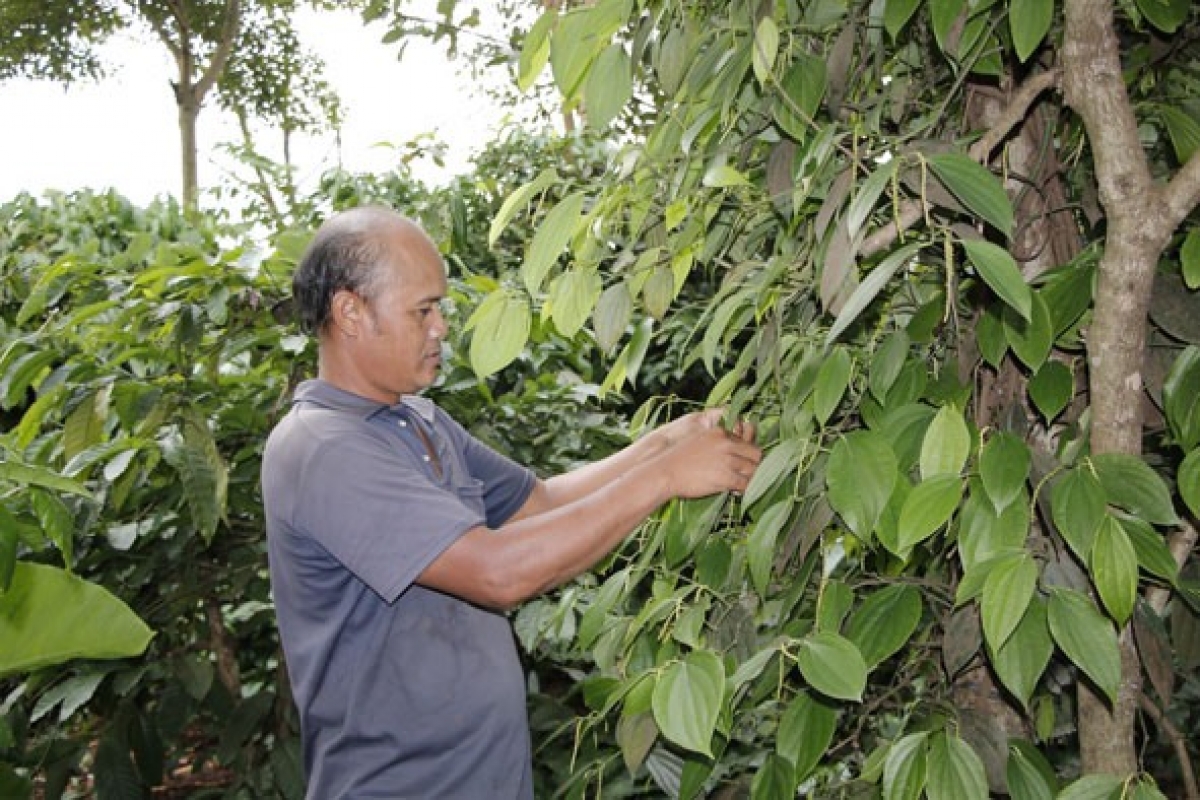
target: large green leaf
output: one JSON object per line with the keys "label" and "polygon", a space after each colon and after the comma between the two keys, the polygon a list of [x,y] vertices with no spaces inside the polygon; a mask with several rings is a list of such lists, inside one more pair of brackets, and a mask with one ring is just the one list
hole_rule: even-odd
{"label": "large green leaf", "polygon": [[775,745],[778,753],[794,765],[796,780],[803,781],[816,766],[832,741],[836,729],[837,711],[834,706],[802,690],[789,704],[781,717],[775,739]]}
{"label": "large green leaf", "polygon": [[1014,48],[1020,61],[1025,62],[1041,43],[1045,37],[1053,19],[1054,3],[1047,0],[1012,0],[1009,12],[1009,22]]}
{"label": "large green leaf", "polygon": [[1072,371],[1068,366],[1057,360],[1046,360],[1028,382],[1027,388],[1030,399],[1047,423],[1052,423],[1068,405],[1074,394],[1074,379]]}
{"label": "large green leaf", "polygon": [[520,355],[528,339],[532,323],[532,316],[528,304],[523,298],[500,288],[489,295],[477,308],[468,322],[468,327],[473,331],[470,347],[470,359],[473,369],[480,378],[484,378],[504,368]]}
{"label": "large green leaf", "polygon": [[550,34],[559,19],[557,9],[551,7],[545,10],[526,34],[519,59],[516,81],[520,91],[527,92],[533,85],[549,60],[550,50]]}
{"label": "large green leaf", "polygon": [[751,505],[780,482],[790,478],[796,471],[807,445],[806,440],[792,438],[781,441],[768,452],[759,464],[743,495],[744,505]]}
{"label": "large green leaf", "polygon": [[921,797],[926,786],[927,766],[926,755],[929,735],[926,731],[906,735],[892,744],[888,751],[884,765],[883,776],[884,800],[916,800]]}
{"label": "large green leaf", "polygon": [[899,33],[907,24],[922,0],[886,0],[883,17],[884,27],[894,42]]}
{"label": "large green leaf", "polygon": [[805,140],[811,127],[811,122],[826,92],[827,68],[825,59],[802,52],[797,53],[780,85],[781,92],[777,94],[774,103],[774,117],[778,125],[786,134],[799,141]]}
{"label": "large green leaf", "polygon": [[[1188,232],[1180,249],[1181,270],[1185,285],[1191,290],[1195,290],[1200,287],[1200,229],[1193,229]],[[1200,147],[1199,140],[1196,147]]]}
{"label": "large green leaf", "polygon": [[824,631],[812,634],[801,641],[796,653],[797,664],[807,683],[814,689],[834,699],[860,701],[866,684],[867,667],[859,650],[851,641],[833,632]]}
{"label": "large green leaf", "polygon": [[600,131],[607,127],[623,108],[632,96],[632,74],[629,56],[621,45],[613,44],[602,51],[589,71],[584,90],[587,126]]}
{"label": "large green leaf", "polygon": [[488,243],[490,247],[494,247],[499,238],[518,210],[529,202],[536,195],[560,180],[555,168],[549,167],[544,169],[532,180],[522,185],[506,197],[500,208],[493,219],[489,228]]}
{"label": "large green leaf", "polygon": [[963,415],[959,409],[951,405],[946,405],[939,410],[926,431],[922,446],[920,458],[920,470],[923,480],[946,475],[959,476],[969,455],[972,445],[970,433]]}
{"label": "large green leaf", "polygon": [[1051,658],[1054,647],[1048,626],[1045,602],[1035,596],[1029,604],[1024,615],[1005,643],[999,648],[991,651],[991,663],[1001,681],[1027,710],[1033,693]]}
{"label": "large green leaf", "polygon": [[1119,626],[1123,626],[1132,613],[1137,594],[1138,572],[1138,561],[1136,552],[1128,536],[1119,521],[1111,515],[1106,515],[1097,530],[1091,554],[1090,565],[1091,573],[1098,592],[1107,610]]}
{"label": "large green leaf", "polygon": [[537,295],[546,276],[575,233],[585,201],[585,195],[581,192],[575,192],[562,199],[546,215],[529,245],[521,270],[522,277],[530,294]]}
{"label": "large green leaf", "polygon": [[878,295],[900,268],[910,263],[920,248],[919,244],[914,243],[904,246],[891,253],[868,273],[853,291],[840,310],[826,337],[826,343],[831,345],[853,323]]}
{"label": "large green leaf", "polygon": [[1049,627],[1054,641],[1067,657],[1082,670],[1112,702],[1116,702],[1121,676],[1121,663],[1116,633],[1111,623],[1086,596],[1072,590],[1055,587],[1050,594],[1048,610]]}
{"label": "large green leaf", "polygon": [[83,484],[43,467],[27,464],[12,460],[0,460],[0,481],[8,481],[23,486],[39,486],[59,492],[90,498],[92,493]]}
{"label": "large green leaf", "polygon": [[962,244],[968,257],[982,279],[1007,305],[1015,310],[1023,319],[1030,320],[1032,313],[1032,292],[1020,272],[1015,261],[1007,251],[990,242],[979,240],[964,240]]}
{"label": "large green leaf", "polygon": [[898,651],[908,642],[920,622],[923,611],[923,605],[920,593],[914,586],[906,584],[892,584],[871,594],[851,615],[846,625],[845,636],[857,646],[867,666],[873,668]]}
{"label": "large green leaf", "polygon": [[1189,453],[1180,466],[1177,477],[1178,490],[1183,501],[1194,516],[1200,517],[1200,448]]}
{"label": "large green leaf", "polygon": [[712,756],[711,741],[724,699],[725,671],[723,661],[715,654],[706,650],[696,650],[665,668],[655,684],[652,700],[654,719],[662,733],[675,744],[692,751]]}
{"label": "large green leaf", "polygon": [[1052,518],[1059,532],[1079,558],[1085,562],[1089,561],[1096,531],[1106,514],[1106,501],[1103,487],[1093,472],[1085,467],[1071,469],[1052,486],[1051,505]]}
{"label": "large green leaf", "polygon": [[774,753],[768,753],[751,780],[750,800],[774,800],[793,797],[796,793],[797,781],[793,767],[787,760]]}
{"label": "large green leaf", "polygon": [[898,554],[905,558],[916,545],[929,537],[950,519],[961,500],[963,489],[962,480],[956,475],[939,475],[919,483],[907,497],[900,512],[898,528]]}
{"label": "large green leaf", "polygon": [[1032,371],[1038,371],[1046,361],[1051,351],[1054,341],[1054,328],[1053,319],[1039,291],[1030,294],[1030,314],[1028,318],[1022,318],[1012,307],[1006,307],[1002,315],[1006,338],[1012,350],[1022,362]]}
{"label": "large green leaf", "polygon": [[959,737],[940,732],[931,737],[926,757],[927,764],[926,793],[927,800],[986,800],[989,796],[987,779],[983,763],[973,749]]}
{"label": "large green leaf", "polygon": [[999,180],[987,169],[967,156],[957,153],[943,153],[929,156],[928,161],[933,172],[945,188],[965,205],[967,209],[987,222],[1007,237],[1012,237],[1014,214],[1011,203]]}
{"label": "large green leaf", "polygon": [[61,663],[75,658],[106,659],[136,656],[144,651],[154,633],[126,605],[102,587],[86,581],[63,570],[44,565],[17,562],[8,591],[0,595],[0,640],[6,644],[0,650],[0,676],[7,676]]}
{"label": "large green leaf", "polygon": [[1122,453],[1105,453],[1091,456],[1090,462],[1104,490],[1108,502],[1125,510],[1152,524],[1161,525],[1175,525],[1178,521],[1167,486],[1159,475],[1142,458]]}
{"label": "large green leaf", "polygon": [[1124,782],[1120,777],[1103,773],[1092,773],[1083,776],[1068,785],[1056,796],[1056,800],[1121,800],[1124,795]]}
{"label": "large green leaf", "polygon": [[755,77],[760,83],[765,85],[770,79],[779,48],[779,32],[778,25],[772,16],[764,16],[759,21],[755,31],[755,36],[753,42],[752,65]]}
{"label": "large green leaf", "polygon": [[1059,783],[1053,767],[1038,749],[1025,740],[1010,740],[1006,774],[1010,795],[1017,800],[1053,800],[1059,788]]}
{"label": "large green leaf", "polygon": [[1168,424],[1175,439],[1184,451],[1190,451],[1200,444],[1200,348],[1192,345],[1184,349],[1175,360],[1163,384],[1163,408]]}
{"label": "large green leaf", "polygon": [[791,514],[792,500],[788,497],[767,509],[755,522],[747,538],[747,558],[753,585],[762,597],[768,597],[768,586],[776,552],[776,539]]}
{"label": "large green leaf", "polygon": [[1037,564],[1028,553],[1021,552],[1011,557],[1002,557],[990,570],[984,584],[981,602],[981,617],[986,641],[994,650],[1002,647],[1024,616],[1036,589],[1038,574]]}
{"label": "large green leaf", "polygon": [[602,282],[598,273],[590,269],[572,269],[565,272],[553,281],[549,299],[552,319],[556,327],[563,336],[571,339],[578,332],[591,314],[601,294]]}
{"label": "large green leaf", "polygon": [[849,351],[844,347],[839,345],[833,347],[819,369],[814,387],[812,398],[813,412],[819,423],[824,424],[829,418],[840,402],[850,382],[853,361]]}
{"label": "large green leaf", "polygon": [[980,477],[987,495],[997,511],[1002,510],[1021,495],[1028,477],[1031,461],[1029,449],[1021,439],[1009,433],[999,433],[988,440],[981,449],[979,460]]}
{"label": "large green leaf", "polygon": [[1135,0],[1138,8],[1150,23],[1164,33],[1173,34],[1188,17],[1191,6],[1190,0]]}
{"label": "large green leaf", "polygon": [[874,432],[861,430],[850,432],[835,443],[828,459],[825,475],[830,505],[842,518],[848,528],[864,541],[870,541],[875,526],[890,497],[899,474],[897,460],[891,447],[883,436]]}
{"label": "large green leaf", "polygon": [[218,449],[209,425],[197,409],[187,409],[182,422],[180,435],[167,438],[161,444],[163,459],[176,469],[195,528],[207,542],[211,540],[226,512],[228,481],[228,468]]}

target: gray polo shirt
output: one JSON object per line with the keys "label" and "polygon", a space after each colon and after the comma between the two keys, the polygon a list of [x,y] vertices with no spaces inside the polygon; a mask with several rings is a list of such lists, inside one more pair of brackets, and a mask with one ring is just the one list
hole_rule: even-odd
{"label": "gray polo shirt", "polygon": [[[507,617],[416,584],[416,577],[459,536],[479,524],[497,528],[523,505],[534,485],[534,474],[486,447],[425,398],[413,397],[389,407],[315,380],[300,385],[291,410],[272,431],[265,448],[262,476],[272,588],[288,671],[300,716],[309,799],[532,798],[531,759],[523,674]],[[414,426],[421,426],[438,451],[432,459]]]}

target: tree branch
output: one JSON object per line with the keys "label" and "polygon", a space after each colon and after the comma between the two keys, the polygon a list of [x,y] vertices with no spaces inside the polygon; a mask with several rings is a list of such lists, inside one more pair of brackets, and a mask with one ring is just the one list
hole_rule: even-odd
{"label": "tree branch", "polygon": [[1200,149],[1198,149],[1162,191],[1162,201],[1168,212],[1168,216],[1174,221],[1173,228],[1178,226],[1200,203]]}
{"label": "tree branch", "polygon": [[1200,788],[1197,784],[1196,775],[1189,755],[1186,738],[1174,725],[1165,713],[1148,697],[1144,693],[1139,696],[1139,706],[1154,722],[1159,729],[1169,740],[1179,761],[1179,766],[1185,790],[1185,800],[1200,800]]}
{"label": "tree branch", "polygon": [[208,66],[200,80],[195,85],[194,92],[198,104],[207,95],[222,73],[231,55],[239,32],[241,21],[241,9],[240,0],[226,0],[226,14],[220,40]]}
{"label": "tree branch", "polygon": [[[989,160],[993,150],[1011,134],[1026,118],[1033,103],[1047,89],[1059,86],[1060,70],[1052,69],[1029,78],[1013,93],[1008,104],[1000,115],[997,122],[969,148],[969,156],[979,163],[985,163]],[[901,235],[923,218],[929,206],[921,197],[901,202],[895,221],[866,237],[858,251],[861,256],[867,258],[890,248]]]}

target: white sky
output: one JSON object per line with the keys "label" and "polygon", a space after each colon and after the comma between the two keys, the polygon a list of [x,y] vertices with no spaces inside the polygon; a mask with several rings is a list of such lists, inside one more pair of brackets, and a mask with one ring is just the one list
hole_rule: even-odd
{"label": "white sky", "polygon": [[[161,43],[124,38],[109,47],[111,71],[101,82],[64,87],[46,82],[16,81],[0,82],[0,203],[25,190],[39,196],[47,189],[67,190],[115,188],[138,205],[162,194],[180,194],[179,135],[169,81],[175,69]],[[342,98],[346,117],[341,134],[341,164],[352,171],[383,171],[397,159],[388,143],[398,146],[422,133],[432,132],[449,147],[445,170],[429,162],[413,165],[418,177],[436,182],[465,170],[469,158],[496,128],[503,114],[484,97],[473,93],[470,79],[446,58],[444,42],[435,45],[421,39],[410,40],[402,61],[396,61],[396,47],[379,42],[385,29],[378,23],[366,29],[353,12],[308,13],[296,19],[306,43],[326,61],[326,78]],[[232,163],[214,145],[241,139],[234,124],[210,100],[200,114],[199,178],[202,189],[220,182]],[[318,140],[294,143],[293,160],[300,169],[300,187],[311,186],[324,171],[339,164],[336,138],[330,133]],[[278,149],[280,137],[260,133],[260,147]]]}

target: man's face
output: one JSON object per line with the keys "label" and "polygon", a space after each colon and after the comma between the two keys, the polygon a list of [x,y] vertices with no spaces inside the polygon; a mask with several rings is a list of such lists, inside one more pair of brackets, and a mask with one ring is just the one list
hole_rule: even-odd
{"label": "man's face", "polygon": [[412,229],[401,229],[383,236],[385,251],[383,268],[386,276],[374,296],[365,300],[366,316],[357,349],[360,370],[369,383],[374,398],[393,404],[401,395],[415,393],[433,384],[437,377],[441,359],[441,343],[448,329],[440,308],[448,287],[440,254],[424,234]]}

